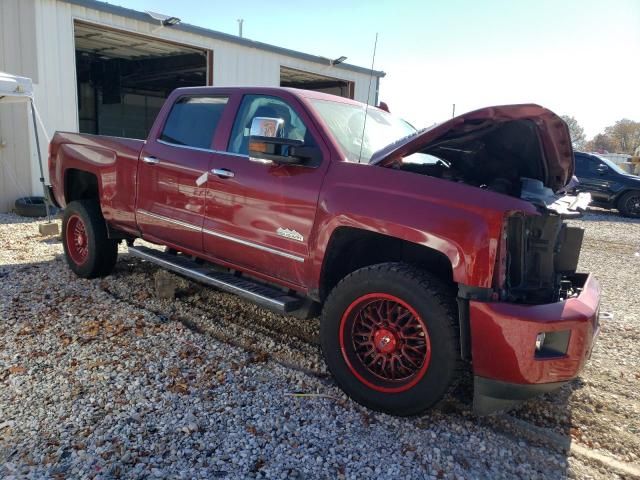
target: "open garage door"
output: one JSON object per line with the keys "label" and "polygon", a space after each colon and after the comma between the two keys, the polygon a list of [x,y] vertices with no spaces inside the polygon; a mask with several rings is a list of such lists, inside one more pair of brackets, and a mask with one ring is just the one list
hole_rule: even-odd
{"label": "open garage door", "polygon": [[354,97],[354,82],[343,80],[310,72],[303,71],[287,67],[280,67],[280,85],[286,87],[297,88],[322,92],[353,99]]}
{"label": "open garage door", "polygon": [[178,87],[201,86],[209,84],[210,78],[212,55],[210,51],[185,46],[80,22],[75,22],[74,28],[78,90],[79,128],[81,133],[100,134],[145,139],[156,116],[170,92]]}

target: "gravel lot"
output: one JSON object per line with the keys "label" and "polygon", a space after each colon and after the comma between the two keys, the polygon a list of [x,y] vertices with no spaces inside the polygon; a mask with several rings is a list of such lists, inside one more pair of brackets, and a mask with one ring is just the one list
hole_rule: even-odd
{"label": "gravel lot", "polygon": [[115,273],[108,278],[88,281],[75,277],[66,266],[59,239],[38,235],[37,223],[9,215],[0,215],[0,477],[63,478],[173,477],[188,478],[640,478],[640,298],[637,292],[640,278],[640,223],[595,211],[575,223],[587,228],[580,268],[595,272],[604,287],[602,310],[614,314],[604,325],[592,358],[581,377],[560,392],[532,401],[505,415],[478,420],[471,414],[465,385],[443,408],[416,419],[400,419],[368,411],[347,399],[328,376],[318,351],[318,319],[305,321],[274,315],[235,297],[180,279],[176,300],[158,300],[154,294],[155,267],[127,256],[124,246]]}

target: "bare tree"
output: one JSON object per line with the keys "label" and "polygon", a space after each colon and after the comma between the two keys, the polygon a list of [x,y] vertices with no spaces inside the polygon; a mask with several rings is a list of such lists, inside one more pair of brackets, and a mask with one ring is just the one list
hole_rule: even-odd
{"label": "bare tree", "polygon": [[628,119],[623,119],[618,121],[612,126],[610,126],[605,129],[605,134],[611,138],[615,151],[620,153],[633,154],[636,149],[640,146],[640,122],[633,121]]}
{"label": "bare tree", "polygon": [[615,152],[615,142],[608,134],[600,133],[593,137],[593,139],[586,143],[585,149],[588,151],[598,152],[600,153]]}
{"label": "bare tree", "polygon": [[573,116],[564,115],[560,117],[565,121],[568,126],[572,142],[572,145],[575,150],[583,150],[586,145],[586,138],[584,130]]}

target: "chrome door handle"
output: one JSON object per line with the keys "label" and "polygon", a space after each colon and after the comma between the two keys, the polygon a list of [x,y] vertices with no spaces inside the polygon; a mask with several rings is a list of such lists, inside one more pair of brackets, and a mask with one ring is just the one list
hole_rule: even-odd
{"label": "chrome door handle", "polygon": [[144,156],[142,159],[144,163],[151,165],[154,165],[159,163],[159,159],[153,156]]}
{"label": "chrome door handle", "polygon": [[211,173],[219,177],[224,178],[232,178],[236,175],[231,171],[227,169],[216,169],[211,169]]}

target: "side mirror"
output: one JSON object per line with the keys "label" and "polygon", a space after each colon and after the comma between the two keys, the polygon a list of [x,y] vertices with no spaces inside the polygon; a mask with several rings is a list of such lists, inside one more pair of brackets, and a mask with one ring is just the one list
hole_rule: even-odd
{"label": "side mirror", "polygon": [[283,119],[279,118],[259,117],[255,117],[252,121],[250,132],[250,137],[269,137],[271,138],[284,136],[284,129],[285,123]]}
{"label": "side mirror", "polygon": [[296,140],[282,138],[262,136],[250,136],[248,149],[250,158],[269,161],[280,164],[293,165],[305,163],[303,159],[294,155],[295,149],[303,147],[304,142]]}
{"label": "side mirror", "polygon": [[321,153],[317,147],[305,146],[303,141],[285,138],[282,138],[284,131],[284,120],[277,118],[257,117],[252,120],[248,149],[250,158],[274,162],[274,163],[286,165],[302,165],[315,166],[320,163]]}
{"label": "side mirror", "polygon": [[609,169],[609,168],[607,165],[603,164],[599,164],[596,168],[596,169],[598,173],[602,174],[606,173]]}

